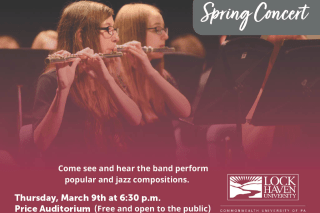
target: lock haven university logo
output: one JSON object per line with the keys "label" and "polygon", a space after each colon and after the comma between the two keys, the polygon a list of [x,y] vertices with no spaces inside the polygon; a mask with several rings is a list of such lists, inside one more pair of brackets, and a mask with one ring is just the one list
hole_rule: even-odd
{"label": "lock haven university logo", "polygon": [[227,200],[232,201],[290,201],[299,201],[299,174],[259,174],[255,175],[235,174],[230,174],[227,176],[228,182],[228,194]]}

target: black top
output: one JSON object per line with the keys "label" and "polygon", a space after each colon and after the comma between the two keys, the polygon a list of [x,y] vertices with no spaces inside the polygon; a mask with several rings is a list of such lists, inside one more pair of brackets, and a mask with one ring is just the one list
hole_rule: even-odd
{"label": "black top", "polygon": [[[95,144],[95,130],[89,126],[88,122],[91,118],[87,111],[75,103],[69,94],[66,104],[62,122],[57,135],[50,145],[48,149],[43,153],[43,157],[47,165],[57,165],[69,163],[71,164],[108,163],[117,163],[126,162],[136,163],[153,162],[174,161],[176,144],[174,134],[172,123],[170,118],[162,118],[158,121],[152,124],[148,124],[143,126],[129,126],[119,113],[119,117],[118,121],[109,121],[106,125],[107,132],[113,132],[117,131],[113,124],[120,120],[125,130],[124,134],[122,134],[123,142],[127,145],[126,148],[120,149],[109,148],[103,149],[99,146]],[[40,76],[38,80],[33,113],[33,128],[35,129],[44,118],[50,107],[56,94],[57,84],[57,78],[56,71],[50,71]],[[168,79],[169,83],[172,80]]]}
{"label": "black top", "polygon": [[[116,160],[117,156],[121,157],[121,151],[113,149],[103,149],[95,143],[96,134],[94,128],[88,124],[88,121],[92,120],[90,114],[84,109],[74,102],[73,98],[69,95],[66,103],[65,110],[60,128],[57,135],[48,148],[43,154],[43,158],[48,165],[56,165],[62,163],[77,163],[81,164],[86,163],[95,163]],[[40,76],[37,84],[35,100],[33,112],[33,128],[35,129],[44,118],[50,107],[56,94],[57,86],[58,88],[56,71],[51,71]],[[109,128],[108,132],[112,132],[114,128],[113,121],[109,121],[106,128]]]}

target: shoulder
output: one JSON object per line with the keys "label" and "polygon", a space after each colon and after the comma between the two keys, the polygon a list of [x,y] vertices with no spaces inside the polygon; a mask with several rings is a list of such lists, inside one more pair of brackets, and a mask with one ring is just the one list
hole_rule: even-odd
{"label": "shoulder", "polygon": [[39,76],[37,83],[36,90],[36,94],[43,96],[40,94],[46,95],[50,94],[50,96],[53,95],[55,95],[56,90],[58,86],[56,71],[54,70],[55,71],[50,71],[42,74],[42,75]]}
{"label": "shoulder", "polygon": [[57,77],[56,70],[52,70],[47,72],[46,72],[40,75],[39,78],[40,79],[46,79],[57,80]]}
{"label": "shoulder", "polygon": [[[51,71],[41,74],[38,79],[38,86],[43,86],[48,85],[46,86],[53,84],[53,85],[57,85],[57,78],[56,71],[54,70],[52,71]],[[46,85],[43,85],[44,84]]]}

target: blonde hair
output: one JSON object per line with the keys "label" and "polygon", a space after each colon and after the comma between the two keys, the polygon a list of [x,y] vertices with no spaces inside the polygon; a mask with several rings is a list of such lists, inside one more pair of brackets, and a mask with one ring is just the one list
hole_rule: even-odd
{"label": "blonde hair", "polygon": [[[163,95],[160,91],[151,84],[144,74],[138,71],[134,70],[125,57],[122,58],[125,66],[125,74],[128,80],[128,87],[133,99],[139,106],[143,116],[141,124],[151,123],[157,120],[162,116],[166,116],[167,112]],[[119,11],[115,19],[115,27],[119,28],[119,43],[122,44],[134,40],[141,42],[142,47],[146,45],[146,39],[147,27],[150,15],[153,10],[161,14],[161,11],[156,7],[151,5],[139,3],[131,3],[123,6]],[[168,72],[164,70],[164,66],[163,59],[158,59],[150,61],[154,68],[159,72],[162,77],[167,78],[171,75]]]}
{"label": "blonde hair", "polygon": [[[56,31],[50,30],[46,30],[48,31],[41,31],[35,38],[31,47],[31,49],[46,49],[55,50],[57,47],[58,34]],[[53,47],[48,47],[48,45],[50,45]]]}
{"label": "blonde hair", "polygon": [[0,36],[0,48],[7,49],[16,49],[20,48],[19,44],[18,43],[14,38],[10,36],[4,35],[5,36]]}
{"label": "blonde hair", "polygon": [[175,48],[177,52],[187,53],[201,58],[205,58],[206,54],[204,47],[200,40],[195,36],[191,34],[187,34],[178,37],[171,41],[169,46],[173,47]]}

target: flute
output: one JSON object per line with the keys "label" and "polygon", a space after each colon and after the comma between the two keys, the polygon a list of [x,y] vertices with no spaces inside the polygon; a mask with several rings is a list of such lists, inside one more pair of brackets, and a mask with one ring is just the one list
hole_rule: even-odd
{"label": "flute", "polygon": [[[65,62],[70,62],[77,58],[82,58],[83,55],[76,54],[72,54],[68,56],[64,56],[50,55],[45,59],[45,63],[47,64],[51,64]],[[99,53],[99,56],[102,58],[108,58],[119,57],[123,56],[123,53],[121,52],[113,52],[109,54],[105,54]]]}
{"label": "flute", "polygon": [[[173,47],[168,47],[156,48],[144,46],[143,48],[142,46],[143,51],[147,53],[156,52],[175,52],[175,48]],[[122,52],[125,51],[125,47],[127,46],[123,45],[117,45],[117,50],[118,52]]]}

